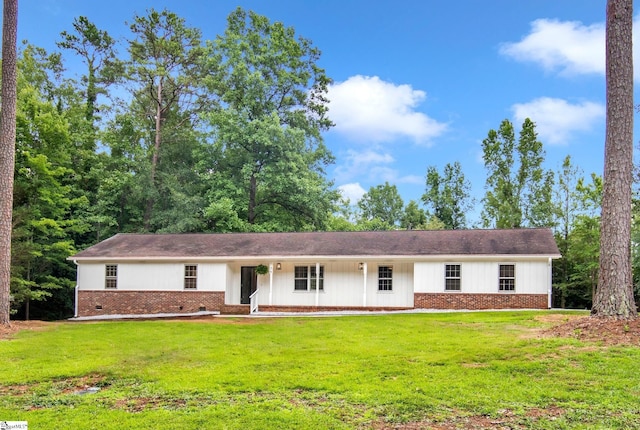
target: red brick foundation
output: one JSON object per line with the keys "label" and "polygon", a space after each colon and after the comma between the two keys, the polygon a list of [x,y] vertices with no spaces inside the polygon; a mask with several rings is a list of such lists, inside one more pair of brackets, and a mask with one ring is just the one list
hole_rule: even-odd
{"label": "red brick foundation", "polygon": [[209,311],[219,311],[224,304],[225,292],[181,291],[109,291],[101,290],[87,291],[79,290],[78,295],[78,316],[117,315],[171,313],[192,313],[204,310]]}
{"label": "red brick foundation", "polygon": [[414,293],[414,304],[415,308],[429,309],[458,309],[462,310],[503,309],[548,309],[548,296],[544,294],[480,294],[458,293]]}

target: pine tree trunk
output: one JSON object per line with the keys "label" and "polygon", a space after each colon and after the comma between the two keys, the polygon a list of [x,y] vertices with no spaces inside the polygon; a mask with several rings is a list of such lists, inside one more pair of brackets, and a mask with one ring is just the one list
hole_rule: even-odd
{"label": "pine tree trunk", "polygon": [[592,311],[592,316],[630,319],[638,316],[633,294],[631,259],[631,190],[633,170],[633,60],[632,46],[633,0],[608,0],[606,15],[606,88],[607,103],[604,177],[601,224],[600,265],[599,279]]}
{"label": "pine tree trunk", "polygon": [[159,161],[159,155],[162,138],[161,131],[162,133],[162,104],[163,78],[159,78],[156,97],[155,132],[154,146],[152,158],[150,177],[150,184],[152,188],[149,192],[153,193],[147,199],[144,217],[144,226],[145,230],[149,231],[151,218],[155,201],[155,192],[157,188],[156,178],[157,174],[157,168]]}
{"label": "pine tree trunk", "polygon": [[0,281],[0,325],[10,325],[10,279],[13,187],[15,156],[16,118],[17,82],[16,59],[17,18],[18,6],[17,0],[4,0],[3,15],[2,48],[2,69],[0,127]]}

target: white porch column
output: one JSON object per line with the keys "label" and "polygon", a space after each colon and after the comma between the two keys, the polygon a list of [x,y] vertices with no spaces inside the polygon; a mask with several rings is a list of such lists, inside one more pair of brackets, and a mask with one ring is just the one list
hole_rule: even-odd
{"label": "white porch column", "polygon": [[367,271],[368,267],[366,262],[364,262],[362,272],[363,270],[363,307],[367,307]]}
{"label": "white porch column", "polygon": [[319,305],[319,301],[320,281],[320,263],[316,263],[316,282],[315,301],[315,306],[318,307]]}
{"label": "white porch column", "polygon": [[269,297],[268,301],[269,305],[272,305],[273,285],[273,265],[271,262],[269,265]]}
{"label": "white porch column", "polygon": [[549,258],[548,263],[548,309],[552,309],[552,281],[553,277],[552,272],[552,258]]}

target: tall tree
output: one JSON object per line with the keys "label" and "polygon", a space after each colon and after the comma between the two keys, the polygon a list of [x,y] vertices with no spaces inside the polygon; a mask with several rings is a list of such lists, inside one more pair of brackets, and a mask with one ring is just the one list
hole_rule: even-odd
{"label": "tall tree", "polygon": [[[561,261],[554,263],[554,287],[560,300],[559,305],[563,307],[582,308],[590,308],[593,303],[593,297],[598,279],[600,235],[600,212],[602,197],[602,178],[592,173],[590,184],[577,175],[578,170],[572,166],[567,158],[559,175],[559,183],[558,192],[561,217],[556,234],[556,239],[562,255]],[[564,222],[571,223],[565,226]]]}
{"label": "tall tree", "polygon": [[404,204],[396,186],[385,182],[385,184],[372,187],[363,196],[358,203],[360,211],[360,223],[367,223],[371,224],[371,229],[392,229],[397,227],[401,220],[403,213],[402,211]]}
{"label": "tall tree", "polygon": [[581,173],[578,168],[571,163],[571,156],[566,156],[560,169],[557,174],[557,180],[554,192],[558,218],[556,225],[556,231],[555,236],[562,258],[553,265],[553,269],[554,277],[553,282],[556,294],[560,299],[560,307],[565,307],[566,293],[571,280],[572,266],[568,253],[569,249],[569,236],[575,219],[578,214],[578,202],[576,189]]}
{"label": "tall tree", "polygon": [[144,215],[144,228],[150,230],[154,207],[158,200],[159,177],[158,172],[162,152],[166,142],[182,141],[174,135],[179,131],[186,130],[192,127],[204,105],[204,99],[200,90],[204,75],[204,64],[209,52],[202,43],[200,30],[187,26],[184,20],[173,13],[165,10],[159,12],[151,8],[146,16],[135,16],[130,26],[133,36],[129,43],[130,61],[128,65],[128,73],[131,80],[139,86],[135,91],[132,107],[137,114],[150,125],[153,144],[149,145],[151,162],[148,173],[149,177],[148,192]]}
{"label": "tall tree", "polygon": [[444,223],[446,229],[460,229],[465,228],[467,224],[466,215],[471,209],[473,205],[473,200],[470,195],[471,189],[471,184],[465,177],[462,171],[461,164],[457,161],[452,164],[448,163],[445,166],[442,174],[439,173],[435,166],[431,166],[427,169],[426,180],[426,190],[422,197],[423,202],[432,210],[434,216]]}
{"label": "tall tree", "polygon": [[423,229],[427,222],[427,216],[425,212],[420,208],[415,200],[411,200],[405,207],[400,221],[400,228],[411,230],[412,229]]}
{"label": "tall tree", "polygon": [[637,317],[637,309],[634,301],[633,290],[631,256],[631,223],[633,163],[633,51],[632,46],[633,0],[608,0],[606,12],[606,97],[607,103],[604,176],[601,223],[600,266],[598,287],[596,291],[594,304],[591,312],[593,316],[630,319]]}
{"label": "tall tree", "polygon": [[[237,206],[250,228],[284,229],[297,228],[322,229],[327,220],[337,195],[325,177],[325,166],[333,162],[333,157],[323,142],[321,132],[331,127],[332,123],[327,117],[327,86],[331,81],[317,64],[321,53],[309,40],[296,36],[294,29],[279,22],[271,22],[265,17],[239,8],[230,14],[226,31],[213,42],[212,73],[209,80],[210,90],[220,98],[220,107],[212,109],[209,117],[221,158],[212,180],[212,188],[225,189],[227,195],[233,196]],[[210,198],[214,205],[220,196],[215,192]],[[280,225],[266,226],[274,221]]]}
{"label": "tall tree", "polygon": [[552,226],[555,218],[555,210],[552,202],[553,172],[543,168],[545,153],[535,131],[535,125],[528,117],[523,123],[517,143],[513,126],[509,120],[504,119],[498,130],[490,130],[487,138],[482,142],[484,163],[487,170],[486,191],[482,216],[484,227],[508,228]]}
{"label": "tall tree", "polygon": [[17,0],[4,0],[3,4],[2,45],[2,72],[1,95],[2,104],[0,114],[0,325],[10,325],[10,294],[11,260],[12,209],[13,195],[13,182],[15,158],[16,116],[17,86],[17,26],[18,4]]}
{"label": "tall tree", "polygon": [[107,86],[117,80],[117,71],[121,65],[117,58],[117,54],[115,50],[115,40],[105,31],[100,29],[85,16],[75,18],[73,24],[74,32],[63,31],[61,34],[62,40],[56,43],[59,47],[73,51],[80,57],[87,67],[87,73],[83,77],[85,88],[85,117],[92,127],[94,125],[96,114],[98,110],[97,101],[99,94],[105,94]]}
{"label": "tall tree", "polygon": [[[84,234],[89,227],[77,211],[86,209],[89,200],[77,190],[78,185],[74,180],[73,148],[69,131],[69,120],[54,103],[48,101],[21,74],[18,84],[18,90],[15,173],[14,179],[12,249],[12,293],[14,300],[12,306],[15,310],[25,303],[24,317],[28,318],[31,301],[41,301],[55,293],[69,297],[73,283],[72,266],[65,259],[74,252],[74,241],[72,237]],[[67,309],[55,314],[63,318]]]}

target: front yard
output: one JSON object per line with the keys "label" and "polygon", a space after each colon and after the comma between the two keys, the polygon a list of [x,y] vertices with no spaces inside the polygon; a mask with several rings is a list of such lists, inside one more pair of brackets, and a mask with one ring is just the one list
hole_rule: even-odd
{"label": "front yard", "polygon": [[575,317],[576,313],[526,312],[489,312],[479,313],[406,314],[333,317],[255,318],[213,318],[201,320],[39,324],[38,330],[21,330],[0,341],[0,421],[28,421],[29,428],[108,429],[138,428],[221,429],[332,429],[371,428],[375,429],[536,428],[640,428],[640,347],[632,345],[610,345],[606,342],[545,336],[543,330]]}

